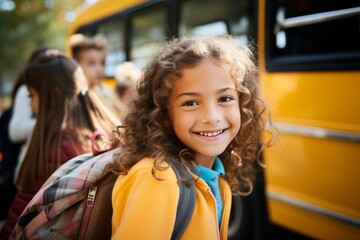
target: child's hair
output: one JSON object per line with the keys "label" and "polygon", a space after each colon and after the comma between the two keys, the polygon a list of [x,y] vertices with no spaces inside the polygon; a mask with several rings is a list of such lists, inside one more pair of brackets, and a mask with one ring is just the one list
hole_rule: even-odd
{"label": "child's hair", "polygon": [[129,89],[130,88],[135,87],[137,86],[137,82],[140,76],[141,72],[142,71],[138,68],[137,68],[135,64],[131,62],[124,62],[116,67],[115,74],[114,76],[116,81],[116,90],[117,94],[121,97],[124,97]]}
{"label": "child's hair", "polygon": [[[40,47],[34,50],[27,61],[25,66],[29,64],[42,54],[51,49],[55,51],[58,49],[50,47],[49,47],[43,46],[45,47]],[[25,84],[24,83],[24,79],[22,71],[18,76],[14,84],[11,96],[12,101],[14,101],[16,94],[21,85]]]}
{"label": "child's hair", "polygon": [[234,82],[238,92],[241,117],[241,127],[237,135],[223,153],[219,156],[225,166],[226,178],[234,193],[246,195],[252,191],[252,183],[254,175],[254,162],[259,158],[260,152],[265,144],[260,136],[265,127],[265,120],[264,116],[266,106],[259,92],[258,74],[253,54],[249,47],[242,44],[229,35],[225,37],[198,37],[175,39],[168,42],[166,46],[146,67],[141,76],[138,89],[138,96],[131,111],[125,120],[123,132],[119,131],[122,136],[119,141],[123,152],[117,161],[115,169],[121,174],[126,174],[130,168],[143,157],[155,157],[155,162],[153,172],[154,177],[156,170],[161,170],[161,162],[165,161],[170,163],[175,159],[191,170],[196,163],[194,151],[188,148],[177,138],[169,119],[167,104],[172,86],[172,81],[181,77],[182,69],[197,66],[204,58],[212,58],[228,70]]}
{"label": "child's hair", "polygon": [[[118,122],[105,107],[92,91],[88,89],[88,84],[82,70],[74,60],[57,51],[50,50],[43,54],[26,67],[24,73],[25,84],[33,89],[39,94],[39,110],[36,116],[37,120],[29,146],[20,170],[18,184],[22,190],[29,190],[34,189],[35,184],[35,179],[46,179],[60,164],[60,150],[61,140],[65,135],[77,152],[91,151],[91,140],[92,132],[96,130],[102,130],[110,134]],[[48,159],[49,149],[50,145],[54,151],[50,151],[55,154],[51,157],[57,161],[50,164],[45,161]]]}
{"label": "child's hair", "polygon": [[107,42],[105,38],[101,35],[96,35],[93,37],[88,37],[82,34],[75,34],[70,37],[70,44],[71,54],[74,59],[78,61],[79,61],[80,57],[80,54],[85,51],[93,49],[101,51],[107,51]]}

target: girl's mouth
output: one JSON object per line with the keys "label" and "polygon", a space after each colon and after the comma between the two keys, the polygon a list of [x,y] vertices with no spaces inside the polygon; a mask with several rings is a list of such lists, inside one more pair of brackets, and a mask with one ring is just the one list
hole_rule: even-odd
{"label": "girl's mouth", "polygon": [[198,132],[196,133],[202,136],[208,137],[212,137],[217,136],[221,134],[226,130],[223,129],[221,130],[220,130],[212,132]]}

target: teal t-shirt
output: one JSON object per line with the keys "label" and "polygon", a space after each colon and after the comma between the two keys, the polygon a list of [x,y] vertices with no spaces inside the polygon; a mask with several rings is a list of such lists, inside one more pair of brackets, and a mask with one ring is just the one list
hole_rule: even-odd
{"label": "teal t-shirt", "polygon": [[219,181],[218,181],[220,174],[222,177],[225,173],[225,170],[223,165],[221,161],[217,156],[216,158],[212,169],[210,169],[200,165],[198,167],[200,171],[200,178],[204,180],[209,186],[216,200],[218,216],[218,221],[219,225],[220,225],[222,217],[222,212],[223,206],[219,188]]}

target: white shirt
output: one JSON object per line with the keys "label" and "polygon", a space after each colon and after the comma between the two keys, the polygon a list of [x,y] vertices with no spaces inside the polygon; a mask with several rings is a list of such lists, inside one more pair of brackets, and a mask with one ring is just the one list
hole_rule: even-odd
{"label": "white shirt", "polygon": [[36,120],[33,116],[33,112],[30,103],[30,99],[28,90],[26,86],[22,84],[18,90],[15,97],[13,107],[13,113],[9,125],[9,136],[11,141],[15,142],[19,142],[27,140],[31,134],[35,125]]}
{"label": "white shirt", "polygon": [[26,85],[19,86],[19,88],[15,96],[13,107],[13,113],[9,125],[9,136],[11,141],[16,142],[27,141],[21,147],[19,155],[18,161],[15,172],[14,183],[15,183],[18,176],[18,172],[20,168],[22,162],[25,156],[32,134],[34,127],[36,123],[36,119],[33,116],[33,112],[31,107],[29,93]]}

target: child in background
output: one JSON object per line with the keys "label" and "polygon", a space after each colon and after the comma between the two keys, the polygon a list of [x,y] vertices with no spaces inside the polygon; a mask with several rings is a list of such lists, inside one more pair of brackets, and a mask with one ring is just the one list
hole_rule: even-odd
{"label": "child in background", "polygon": [[138,80],[141,74],[141,69],[137,68],[135,64],[131,62],[124,62],[116,67],[115,75],[116,85],[115,90],[120,100],[120,102],[123,106],[124,112],[123,116],[125,117],[131,107],[132,104],[137,95],[137,93],[136,89]]}
{"label": "child in background", "polygon": [[74,34],[70,39],[70,45],[72,56],[80,65],[83,69],[89,84],[89,88],[93,90],[97,94],[100,99],[110,111],[118,117],[122,117],[122,111],[121,106],[115,95],[114,91],[104,83],[105,73],[105,65],[107,50],[107,43],[106,39],[99,35],[95,36],[91,38],[85,36],[81,34]]}
{"label": "child in background", "polygon": [[[170,239],[174,225],[179,196],[179,188],[174,171],[168,166],[177,161],[192,174],[193,179],[181,179],[196,183],[196,203],[192,217],[181,239],[227,239],[227,234],[230,214],[232,193],[246,195],[252,191],[254,171],[254,161],[258,160],[260,150],[269,144],[261,139],[265,124],[266,105],[260,94],[256,67],[253,61],[253,55],[249,48],[237,42],[233,37],[226,37],[209,37],[174,39],[145,67],[139,82],[138,95],[130,112],[125,119],[119,141],[122,153],[115,162],[114,168],[119,174],[112,193],[113,216],[112,221],[112,239]],[[147,223],[141,225],[141,232],[139,228],[139,222]]]}
{"label": "child in background", "polygon": [[93,131],[97,130],[101,130],[107,133],[111,133],[118,123],[116,119],[105,107],[93,92],[88,89],[88,84],[82,70],[76,62],[62,54],[49,50],[38,58],[27,67],[24,72],[25,83],[29,90],[31,98],[31,105],[37,120],[29,146],[28,150],[21,166],[17,182],[18,192],[7,215],[7,220],[1,232],[0,239],[8,239],[14,226],[22,212],[37,191],[48,177],[62,164],[68,160],[80,154],[91,151],[91,139]]}
{"label": "child in background", "polygon": [[[24,79],[24,75],[22,72],[15,83],[14,88],[12,95],[14,100],[13,113],[9,125],[9,135],[10,139],[14,142],[25,142],[22,146],[18,157],[18,161],[16,169],[14,178],[14,182],[16,182],[17,177],[20,166],[23,159],[26,153],[33,129],[35,125],[36,121],[33,111],[30,105],[30,101],[29,92],[25,84]],[[31,63],[37,58],[46,53],[46,51],[50,50],[55,53],[58,50],[54,48],[44,47],[40,47],[33,52],[28,61],[27,66]]]}
{"label": "child in background", "polygon": [[[3,158],[0,163],[1,174],[0,191],[0,197],[1,220],[5,220],[7,213],[16,194],[15,183],[19,167],[24,156],[34,127],[36,122],[30,103],[29,93],[24,81],[22,70],[19,74],[15,82],[11,96],[12,104],[6,111],[1,119],[6,120],[0,124],[2,128],[0,132],[1,139],[0,150],[3,154]],[[39,56],[47,50],[52,49],[47,47],[40,47],[32,52],[32,53],[26,64],[27,66]]]}

